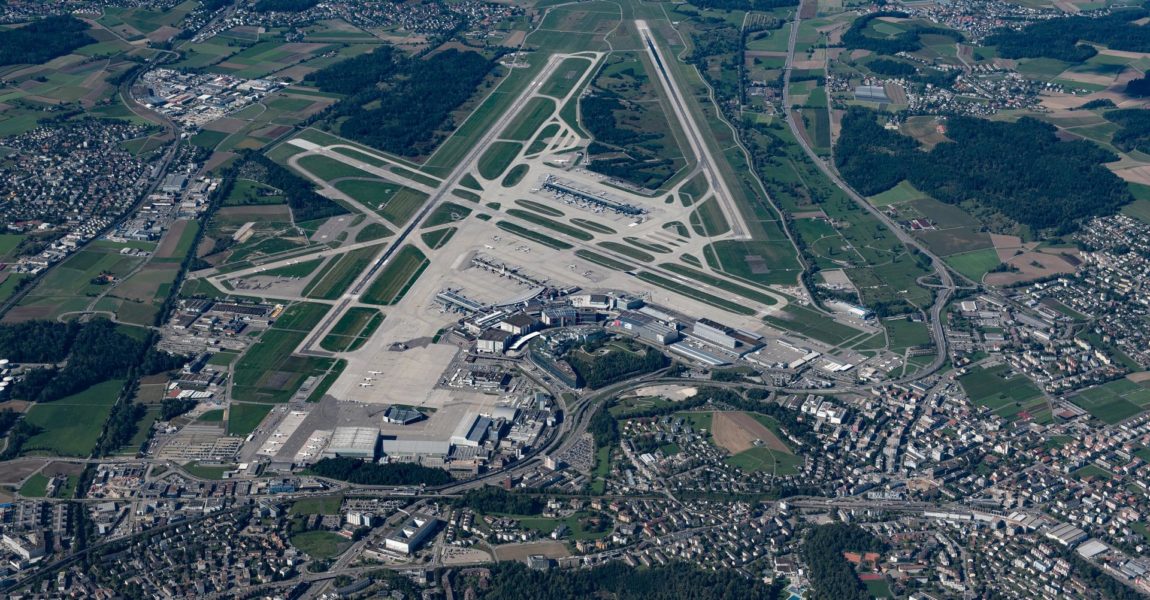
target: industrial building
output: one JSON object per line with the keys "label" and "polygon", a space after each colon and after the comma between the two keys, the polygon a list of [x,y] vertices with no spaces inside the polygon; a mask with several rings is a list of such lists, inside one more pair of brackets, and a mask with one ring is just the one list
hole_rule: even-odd
{"label": "industrial building", "polygon": [[383,423],[406,425],[420,421],[426,417],[416,409],[402,407],[393,405],[388,407],[383,416]]}
{"label": "industrial building", "polygon": [[1074,546],[1083,541],[1088,537],[1084,531],[1073,525],[1064,523],[1050,529],[1043,534],[1047,537],[1065,546]]}
{"label": "industrial building", "polygon": [[878,103],[883,104],[888,104],[892,102],[888,96],[883,86],[870,86],[865,85],[861,86],[857,86],[854,91],[855,98],[857,101]]}
{"label": "industrial building", "polygon": [[436,518],[416,512],[393,532],[385,538],[385,548],[392,551],[410,554],[418,550],[429,537],[434,533],[439,521]]}
{"label": "industrial building", "polygon": [[477,447],[481,445],[485,439],[492,424],[492,419],[483,416],[473,415],[468,418],[462,419],[450,439],[450,443],[459,446]]}
{"label": "industrial building", "polygon": [[334,458],[338,457],[355,458],[374,461],[378,455],[380,429],[368,427],[336,427],[333,432],[331,439],[321,456],[323,458]]}
{"label": "industrial building", "polygon": [[690,346],[684,342],[679,342],[668,346],[669,350],[673,353],[710,367],[715,367],[729,364],[730,361],[718,355]]}
{"label": "industrial building", "polygon": [[518,313],[508,317],[498,324],[499,329],[503,330],[516,336],[524,335],[536,331],[540,326],[540,322],[533,317],[525,313]]}
{"label": "industrial building", "polygon": [[385,461],[389,463],[417,463],[426,466],[442,466],[450,452],[451,448],[450,442],[442,440],[419,440],[385,439],[381,443]]}
{"label": "industrial building", "polygon": [[477,343],[477,351],[481,353],[489,353],[498,354],[502,353],[507,349],[514,334],[501,329],[490,329],[480,334]]}
{"label": "industrial building", "polygon": [[734,351],[738,350],[739,354],[744,354],[762,346],[761,337],[750,333],[737,330],[706,318],[702,318],[695,322],[692,333],[695,337],[723,348]]}
{"label": "industrial building", "polygon": [[673,343],[679,339],[679,333],[677,327],[663,323],[648,315],[630,311],[621,313],[611,324],[635,335],[641,339],[662,345]]}

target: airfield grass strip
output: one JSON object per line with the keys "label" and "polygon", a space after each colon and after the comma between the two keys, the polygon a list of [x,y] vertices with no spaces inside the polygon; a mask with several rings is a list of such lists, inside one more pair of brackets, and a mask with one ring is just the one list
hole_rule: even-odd
{"label": "airfield grass strip", "polygon": [[534,241],[557,250],[565,250],[573,248],[573,245],[555,239],[540,233],[527,229],[516,224],[505,221],[496,222],[497,227],[526,239]]}
{"label": "airfield grass strip", "polygon": [[749,315],[755,314],[755,310],[727,300],[711,295],[688,286],[649,272],[644,271],[635,275],[640,279],[679,294],[699,301],[736,314]]}
{"label": "airfield grass strip", "polygon": [[585,231],[558,221],[543,217],[531,212],[515,208],[511,208],[507,210],[508,214],[532,223],[555,231],[562,234],[584,241],[590,241],[594,239],[593,235]]}
{"label": "airfield grass strip", "polygon": [[769,306],[777,304],[777,300],[768,294],[727,281],[698,270],[675,263],[661,263],[660,267],[680,275],[743,297]]}
{"label": "airfield grass strip", "polygon": [[582,249],[575,250],[575,256],[604,267],[623,272],[629,271],[633,269],[630,265],[591,251]]}

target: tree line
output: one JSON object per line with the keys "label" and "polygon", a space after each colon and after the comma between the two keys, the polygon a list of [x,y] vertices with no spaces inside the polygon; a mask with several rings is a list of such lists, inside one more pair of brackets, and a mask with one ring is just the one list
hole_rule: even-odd
{"label": "tree line", "polygon": [[476,52],[449,49],[425,58],[410,58],[386,45],[370,53],[339,62],[309,75],[305,79],[323,91],[342,94],[348,96],[331,108],[330,117],[337,121],[342,120],[339,129],[341,135],[399,155],[416,156],[429,153],[443,137],[442,131],[453,127],[451,113],[472,96],[476,89],[495,66],[495,62]]}
{"label": "tree line", "polygon": [[998,56],[1009,59],[1045,57],[1075,63],[1080,63],[1096,55],[1098,51],[1093,46],[1080,42],[1090,42],[1103,45],[1114,50],[1137,52],[1150,52],[1150,29],[1133,22],[1150,15],[1150,11],[1143,8],[1114,9],[1110,14],[1096,17],[1088,16],[1074,16],[1038,21],[1019,30],[1003,30],[986,38],[983,45],[997,47]]}
{"label": "tree line", "polygon": [[449,473],[441,469],[425,467],[417,464],[407,463],[376,464],[353,458],[338,457],[322,459],[311,466],[310,470],[315,475],[362,485],[427,485],[432,486],[445,485],[453,480]]}
{"label": "tree line", "polygon": [[947,119],[947,136],[953,141],[941,143],[929,152],[920,151],[916,140],[880,126],[873,111],[854,107],[843,117],[841,134],[835,149],[836,166],[844,178],[863,195],[873,195],[889,189],[906,179],[919,190],[950,205],[972,201],[1035,230],[1052,230],[1061,235],[1074,230],[1082,219],[1113,212],[1132,199],[1126,184],[1102,165],[1118,159],[1113,153],[1087,141],[1059,141],[1055,127],[1032,118],[1023,118],[1014,123],[997,122],[966,116],[952,116]]}
{"label": "tree line", "polygon": [[252,9],[256,12],[301,12],[309,9],[319,4],[320,0],[260,0],[253,5]]}
{"label": "tree line", "polygon": [[70,15],[58,15],[46,17],[22,27],[5,30],[0,30],[0,66],[19,64],[40,64],[69,53],[78,48],[97,42],[87,32],[90,26]]}
{"label": "tree line", "polygon": [[453,503],[458,508],[470,508],[477,512],[487,514],[495,513],[519,515],[541,515],[545,507],[545,503],[538,497],[515,493],[493,486],[485,486],[478,489],[468,491]]}
{"label": "tree line", "polygon": [[676,563],[642,569],[629,567],[617,561],[608,563],[589,569],[571,569],[543,571],[530,569],[520,562],[505,562],[492,566],[490,586],[478,589],[478,598],[485,600],[564,600],[572,598],[612,598],[616,600],[677,600],[687,598],[695,600],[744,600],[750,598],[769,600],[777,600],[784,597],[785,585],[781,580],[768,585],[756,579],[746,577],[732,570],[706,571],[692,564]]}

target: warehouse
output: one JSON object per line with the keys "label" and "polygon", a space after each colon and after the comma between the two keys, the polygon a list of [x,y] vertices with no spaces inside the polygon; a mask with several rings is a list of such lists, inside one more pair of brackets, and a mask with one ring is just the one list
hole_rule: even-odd
{"label": "warehouse", "polygon": [[355,458],[374,461],[376,459],[379,442],[380,432],[379,428],[363,427],[337,427],[334,431],[327,447],[322,454],[322,458],[334,458],[338,457]]}
{"label": "warehouse", "polygon": [[679,333],[675,326],[662,323],[650,316],[635,312],[623,312],[612,324],[644,340],[663,345],[675,342],[679,339]]}
{"label": "warehouse", "polygon": [[467,418],[461,420],[450,440],[453,445],[476,447],[482,444],[487,435],[492,423],[490,418],[477,415],[472,415]]}
{"label": "warehouse", "polygon": [[477,351],[481,353],[503,353],[507,348],[511,339],[515,335],[501,329],[489,329],[481,334],[477,342]]}
{"label": "warehouse", "polygon": [[692,347],[683,342],[679,342],[669,346],[670,351],[693,361],[698,362],[710,367],[715,367],[729,364],[729,361],[723,358],[705,351]]}
{"label": "warehouse", "polygon": [[382,450],[387,463],[417,463],[427,466],[441,466],[445,461],[450,451],[450,442],[438,440],[418,440],[384,439],[382,443]]}

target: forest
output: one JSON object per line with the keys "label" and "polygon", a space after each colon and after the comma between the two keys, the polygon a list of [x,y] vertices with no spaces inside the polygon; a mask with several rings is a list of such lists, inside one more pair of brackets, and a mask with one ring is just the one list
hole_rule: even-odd
{"label": "forest", "polygon": [[597,89],[594,94],[588,95],[580,99],[580,113],[584,125],[595,140],[587,149],[591,162],[587,168],[593,171],[651,189],[657,188],[674,173],[673,160],[658,157],[656,142],[664,137],[662,133],[650,131],[639,131],[623,124],[629,121],[641,121],[643,113],[650,109],[639,104],[630,102],[611,92]]}
{"label": "forest", "polygon": [[296,223],[340,215],[349,212],[343,206],[317,193],[313,184],[309,181],[296,175],[259,152],[244,150],[241,160],[261,167],[264,172],[260,178],[263,183],[280,190],[292,212],[293,219]]}
{"label": "forest", "polygon": [[54,363],[63,361],[67,356],[81,328],[80,323],[73,321],[62,323],[57,321],[35,320],[11,324],[0,325],[0,357],[8,359],[16,363]]}
{"label": "forest", "polygon": [[856,19],[842,37],[842,41],[845,47],[852,50],[859,49],[871,50],[877,54],[896,54],[900,52],[915,52],[923,47],[921,35],[938,35],[952,38],[956,41],[960,41],[964,38],[960,33],[946,28],[912,24],[909,29],[893,37],[875,37],[865,33],[872,21],[883,17],[908,18],[910,14],[894,11],[879,11]]}
{"label": "forest", "polygon": [[881,540],[869,532],[856,525],[834,523],[814,527],[803,542],[801,554],[808,567],[813,588],[812,599],[817,600],[867,600],[871,598],[847,561],[843,556],[843,552],[881,552],[885,549]]}
{"label": "forest", "polygon": [[1117,160],[1117,156],[1089,141],[1059,141],[1055,127],[1032,118],[1023,118],[1012,124],[956,115],[947,120],[947,136],[952,142],[939,144],[929,152],[921,152],[916,140],[880,126],[873,111],[855,107],[843,117],[841,135],[835,147],[835,160],[840,173],[859,193],[870,196],[892,188],[904,179],[921,191],[945,203],[958,204],[970,201],[995,211],[1034,230],[1052,230],[1057,234],[1071,233],[1082,219],[1112,213],[1132,199],[1126,184],[1102,164]]}
{"label": "forest", "polygon": [[333,107],[330,114],[333,120],[344,119],[339,128],[342,135],[388,152],[406,156],[429,155],[445,132],[455,126],[450,115],[472,96],[497,63],[476,52],[449,49],[425,58],[409,58],[389,47],[381,47],[374,52],[339,62],[307,76],[306,80],[324,91],[348,96]]}
{"label": "forest", "polygon": [[0,31],[0,66],[19,64],[40,64],[69,53],[78,48],[97,41],[85,32],[90,28],[87,24],[69,15],[47,17],[22,27]]}
{"label": "forest", "polygon": [[488,514],[493,513],[521,515],[541,515],[545,507],[545,503],[538,497],[505,491],[504,489],[492,486],[486,486],[478,489],[469,491],[455,501],[455,506],[459,508],[470,508],[480,513]]}
{"label": "forest", "polygon": [[309,9],[319,4],[320,0],[258,0],[251,8],[256,12],[301,12]]}
{"label": "forest", "polygon": [[591,354],[581,351],[571,352],[565,357],[584,385],[591,389],[597,389],[635,375],[653,372],[670,364],[669,358],[656,350],[648,349],[641,354],[623,350],[612,350],[602,354]]}
{"label": "forest", "polygon": [[915,75],[917,71],[916,67],[912,64],[907,62],[885,58],[879,58],[865,64],[867,69],[877,74],[893,77],[909,77]]}
{"label": "forest", "polygon": [[309,469],[315,475],[362,485],[442,485],[452,482],[452,477],[446,471],[436,468],[430,468],[411,463],[377,464],[354,458],[337,457],[324,459],[317,462]]}
{"label": "forest", "polygon": [[1120,126],[1119,130],[1114,133],[1111,141],[1113,145],[1126,152],[1135,151],[1150,152],[1150,111],[1143,109],[1122,109],[1109,111],[1103,114],[1105,119]]}
{"label": "forest", "polygon": [[987,37],[982,44],[989,46],[995,46],[1000,57],[1009,59],[1046,57],[1076,63],[1082,62],[1097,54],[1097,50],[1092,46],[1079,42],[1092,42],[1116,50],[1136,52],[1150,52],[1150,29],[1133,22],[1150,15],[1150,11],[1141,8],[1115,9],[1111,14],[1099,17],[1075,16],[1038,21],[1020,30],[1004,30]]}
{"label": "forest", "polygon": [[1150,72],[1145,72],[1143,77],[1129,81],[1125,88],[1125,93],[1131,96],[1140,98],[1150,96]]}
{"label": "forest", "polygon": [[578,569],[541,571],[529,569],[520,562],[503,562],[491,567],[492,578],[489,586],[479,591],[478,596],[481,600],[555,600],[575,598],[611,598],[615,600],[744,600],[749,599],[776,600],[784,597],[785,584],[778,580],[769,586],[756,579],[750,579],[730,570],[706,571],[690,564],[676,563],[646,569],[632,568],[618,562],[612,562],[589,569]]}

